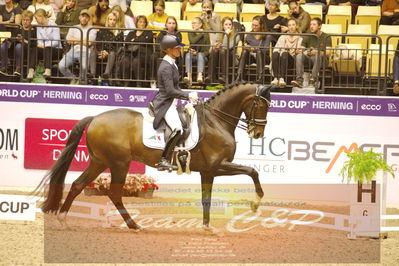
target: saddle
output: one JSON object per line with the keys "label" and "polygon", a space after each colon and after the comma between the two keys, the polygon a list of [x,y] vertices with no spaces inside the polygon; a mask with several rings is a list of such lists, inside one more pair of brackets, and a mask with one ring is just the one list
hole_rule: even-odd
{"label": "saddle", "polygon": [[[180,140],[180,143],[178,143],[179,146],[184,145],[184,141],[187,139],[190,134],[191,130],[191,124],[192,116],[188,110],[188,109],[183,106],[178,106],[177,109],[178,113],[182,126],[183,130],[182,137]],[[165,142],[169,142],[168,141],[173,130],[167,125],[166,130],[165,128],[164,136]],[[149,114],[151,117],[155,117],[154,107],[152,102],[149,102],[148,106]]]}

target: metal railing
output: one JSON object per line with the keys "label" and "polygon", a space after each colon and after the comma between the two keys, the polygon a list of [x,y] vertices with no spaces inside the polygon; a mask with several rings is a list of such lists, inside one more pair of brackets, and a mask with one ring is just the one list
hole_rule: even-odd
{"label": "metal railing", "polygon": [[[396,47],[390,47],[388,43],[397,42],[399,35],[389,36],[384,44],[379,35],[347,34],[328,34],[328,37],[334,39],[333,47],[328,49],[331,55],[327,58],[328,64],[321,66],[318,76],[320,81],[317,92],[322,93],[339,89],[352,89],[359,90],[363,94],[372,94],[385,95],[389,93],[391,85],[389,81],[392,77],[392,65]],[[140,86],[149,87],[156,79],[157,66],[162,57],[159,45],[155,40],[151,40],[147,43],[138,43],[125,41],[126,34],[125,32],[123,40],[117,42],[93,40],[91,45],[81,42],[70,46],[67,41],[61,37],[53,42],[62,42],[62,50],[50,49],[49,54],[45,53],[45,57],[55,58],[51,62],[52,75],[47,79],[54,82],[68,81],[75,78],[64,76],[59,70],[62,60],[67,52],[74,53],[78,50],[82,51],[71,67],[72,71],[83,84],[92,82],[99,85],[98,76],[102,78],[108,62],[106,57],[95,59],[95,66],[90,64],[91,52],[98,53],[98,47],[107,46],[116,47],[112,50],[117,56],[113,69],[107,79],[110,82],[106,85],[127,86]],[[273,51],[279,48],[272,45],[265,47],[261,54],[263,65],[260,80],[256,73],[259,68],[255,52],[242,44],[246,36],[257,34],[263,35],[276,41],[282,34],[278,33],[271,33],[237,32],[224,48],[227,52],[219,53],[219,58],[215,59],[215,44],[205,45],[193,44],[198,47],[209,46],[209,56],[205,65],[204,78],[211,76],[218,77],[222,76],[226,78],[223,84],[227,85],[236,80],[254,81],[267,84],[273,80]],[[28,46],[20,51],[22,56],[20,76],[10,75],[0,77],[0,79],[10,81],[24,81],[31,61],[36,63],[41,60],[46,59],[38,55],[38,48]],[[296,60],[290,59],[292,64],[286,64],[285,74],[286,88],[291,88],[290,81],[296,78]],[[1,48],[8,51],[15,48],[16,43],[26,41],[14,35],[9,38],[2,38]],[[3,60],[7,65],[0,69],[10,73],[17,69],[15,54],[9,53],[8,60]],[[189,42],[187,48],[183,49],[183,57],[179,60],[179,67],[182,78],[187,71],[185,61],[185,55],[188,51]],[[356,45],[346,44],[347,40],[354,38],[368,39],[367,47]],[[125,28],[109,28],[93,27],[86,34],[86,40],[92,31],[105,30],[114,30],[129,31]],[[84,32],[77,26],[36,26],[46,28],[74,28],[79,31],[82,39]],[[202,31],[213,36],[226,36],[224,32]],[[220,80],[210,78],[205,85],[219,84]],[[195,31],[181,30],[183,40],[187,42],[187,34]],[[194,77],[192,84],[201,88],[204,84],[197,83]],[[86,71],[92,72],[93,69],[95,73],[92,78],[88,78]],[[283,34],[288,35],[312,36],[312,34]],[[20,25],[9,24],[14,27],[24,31]],[[79,66],[85,60],[86,69]],[[305,72],[309,72],[311,68],[305,66]],[[197,68],[193,66],[193,78]],[[39,41],[41,40],[31,38],[30,41]],[[320,56],[322,52],[318,51],[316,55]],[[152,31],[147,28],[142,31]],[[2,55],[6,54],[2,49]]]}

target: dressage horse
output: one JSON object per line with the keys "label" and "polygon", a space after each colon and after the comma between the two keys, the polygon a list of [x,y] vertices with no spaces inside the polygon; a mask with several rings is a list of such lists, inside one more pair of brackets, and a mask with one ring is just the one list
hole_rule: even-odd
{"label": "dressage horse", "polygon": [[[141,230],[126,210],[122,202],[122,190],[131,161],[140,162],[152,167],[159,161],[162,151],[149,148],[142,144],[142,134],[143,114],[127,109],[116,109],[105,112],[93,117],[87,117],[79,121],[72,130],[66,145],[57,161],[40,183],[38,189],[46,188],[47,194],[42,206],[42,211],[46,213],[58,213],[58,219],[64,226],[67,213],[77,195],[102,172],[109,167],[111,174],[111,183],[108,195],[129,228],[137,231]],[[267,114],[270,104],[270,91],[273,86],[263,86],[255,84],[235,84],[218,92],[211,98],[195,107],[199,117],[200,139],[195,148],[191,150],[191,170],[200,172],[201,179],[203,214],[203,224],[205,229],[209,227],[212,185],[215,176],[245,174],[252,178],[255,186],[256,200],[251,206],[254,211],[258,208],[261,199],[264,195],[259,179],[258,172],[251,167],[232,163],[236,149],[235,130],[237,126],[246,129],[249,136],[253,138],[259,138],[263,137]],[[62,205],[61,204],[66,174],[85,129],[86,129],[86,142],[90,158],[90,163],[87,169],[72,183],[70,191]],[[243,112],[246,118],[241,117]]]}

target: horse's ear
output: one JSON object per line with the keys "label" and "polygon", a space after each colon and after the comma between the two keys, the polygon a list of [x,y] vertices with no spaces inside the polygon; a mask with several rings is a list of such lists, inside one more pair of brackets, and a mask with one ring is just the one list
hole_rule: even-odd
{"label": "horse's ear", "polygon": [[270,92],[274,90],[278,86],[276,85],[258,85],[259,87],[259,95],[269,100],[270,100]]}

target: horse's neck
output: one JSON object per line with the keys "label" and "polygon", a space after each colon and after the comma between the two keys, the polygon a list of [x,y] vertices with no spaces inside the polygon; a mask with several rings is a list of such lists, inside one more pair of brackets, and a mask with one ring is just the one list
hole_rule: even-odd
{"label": "horse's neck", "polygon": [[[247,86],[242,85],[225,91],[220,94],[221,95],[216,96],[210,104],[212,108],[216,109],[235,117],[240,117],[243,111],[244,104],[254,92],[253,89]],[[227,123],[230,128],[234,122],[234,129],[237,124],[239,120],[229,118],[222,115],[228,121]],[[227,121],[220,121],[225,123]],[[220,117],[217,119],[221,120]]]}

